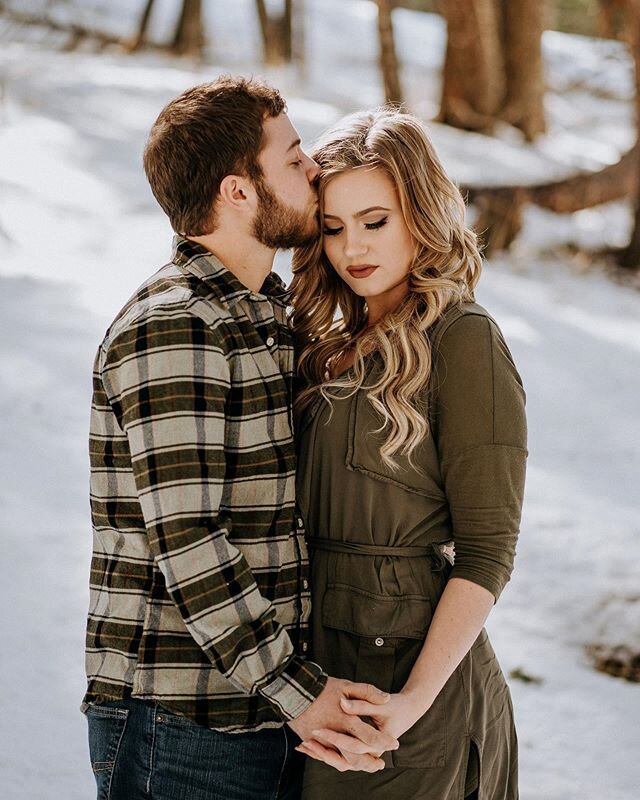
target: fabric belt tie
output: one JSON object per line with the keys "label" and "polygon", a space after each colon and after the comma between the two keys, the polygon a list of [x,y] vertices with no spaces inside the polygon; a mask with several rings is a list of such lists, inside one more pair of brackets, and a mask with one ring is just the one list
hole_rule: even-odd
{"label": "fabric belt tie", "polygon": [[412,557],[431,557],[437,559],[437,570],[443,569],[447,563],[453,564],[453,542],[432,543],[426,546],[411,546],[375,545],[349,541],[338,540],[316,537],[308,537],[307,542],[312,549],[329,552],[355,554],[373,556]]}

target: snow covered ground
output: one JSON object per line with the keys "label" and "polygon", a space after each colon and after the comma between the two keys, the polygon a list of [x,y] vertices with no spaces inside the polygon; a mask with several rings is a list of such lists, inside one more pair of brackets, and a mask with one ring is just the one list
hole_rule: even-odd
{"label": "snow covered ground", "polygon": [[[0,502],[2,622],[1,634],[0,797],[4,800],[85,800],[93,795],[84,720],[77,709],[83,692],[83,642],[90,549],[87,436],[92,354],[111,317],[140,282],[167,259],[171,234],[147,187],[139,162],[146,133],[161,106],[174,94],[221,71],[259,72],[257,32],[248,0],[212,4],[215,64],[202,67],[149,54],[137,57],[52,52],[50,36],[27,30],[12,42],[0,26],[0,442],[1,461]],[[511,681],[521,746],[522,800],[636,800],[640,783],[637,762],[640,740],[640,687],[593,671],[582,647],[599,635],[612,597],[638,596],[638,478],[640,474],[640,293],[613,283],[602,271],[554,256],[554,247],[570,240],[600,246],[623,243],[629,231],[629,209],[622,203],[560,219],[531,209],[515,253],[487,264],[478,295],[502,326],[527,386],[531,452],[525,510],[515,574],[489,621],[491,636],[506,674],[519,669],[539,682]],[[537,147],[525,149],[508,133],[511,170],[530,164],[533,174],[560,175],[584,156],[592,166],[612,160],[631,140],[629,70],[615,45],[596,46],[580,38],[547,34],[544,48],[554,92],[549,97],[552,131]],[[288,68],[269,73],[290,99],[290,115],[307,142],[343,112],[381,102],[375,59],[373,7],[370,1],[309,0],[307,81]],[[398,31],[410,99],[427,114],[435,107],[444,33],[439,18],[399,12]],[[495,143],[481,137],[464,140],[434,125],[434,137],[451,172],[461,179],[494,174]],[[558,127],[568,106],[575,110],[562,131]],[[623,635],[639,636],[632,619]],[[286,254],[277,265],[286,276]]]}

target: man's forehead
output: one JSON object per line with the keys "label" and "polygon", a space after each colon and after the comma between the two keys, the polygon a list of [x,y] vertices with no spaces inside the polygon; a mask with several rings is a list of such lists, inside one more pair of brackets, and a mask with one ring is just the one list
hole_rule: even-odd
{"label": "man's forehead", "polygon": [[263,124],[264,140],[264,147],[281,149],[285,151],[295,146],[300,143],[300,138],[296,130],[284,111],[276,117],[270,117],[266,118]]}

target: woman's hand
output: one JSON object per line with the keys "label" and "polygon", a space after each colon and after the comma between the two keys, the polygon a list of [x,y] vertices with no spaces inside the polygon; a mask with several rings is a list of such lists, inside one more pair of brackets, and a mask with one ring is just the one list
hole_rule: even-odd
{"label": "woman's hand", "polygon": [[[340,764],[331,763],[337,768],[374,772],[384,768],[384,763],[380,756],[386,750],[397,749],[398,743],[395,738],[376,728],[375,724],[366,722],[345,711],[342,706],[342,701],[364,702],[367,707],[388,703],[392,695],[381,691],[371,684],[358,683],[329,677],[325,687],[316,700],[297,718],[288,723],[291,728],[305,742],[297,748],[300,752],[305,752],[304,745],[313,740],[316,730],[320,730],[339,738],[341,743]],[[336,751],[333,755],[334,760],[339,755]]]}
{"label": "woman's hand", "polygon": [[[414,725],[428,709],[411,694],[402,692],[391,695],[387,703],[380,705],[361,700],[342,698],[340,704],[345,713],[370,719],[376,728],[392,736],[397,739]],[[298,749],[310,757],[320,760],[339,770],[349,769],[346,753],[347,737],[335,731],[325,728],[312,731],[313,738],[304,742]]]}
{"label": "woman's hand", "polygon": [[[487,589],[471,581],[460,578],[450,578],[436,608],[424,645],[401,692],[392,695],[387,703],[381,706],[350,698],[341,699],[341,707],[345,713],[370,719],[376,728],[397,739],[427,712],[443,687],[479,635],[495,601],[494,595]],[[310,756],[342,770],[349,768],[347,749],[341,735],[324,729],[310,731],[312,737],[297,748]]]}
{"label": "woman's hand", "polygon": [[363,717],[370,718],[378,729],[390,734],[397,739],[414,725],[428,710],[423,701],[418,700],[413,694],[403,691],[391,695],[389,700],[384,706],[376,705],[367,701],[354,699],[341,699],[341,706],[346,713]]}

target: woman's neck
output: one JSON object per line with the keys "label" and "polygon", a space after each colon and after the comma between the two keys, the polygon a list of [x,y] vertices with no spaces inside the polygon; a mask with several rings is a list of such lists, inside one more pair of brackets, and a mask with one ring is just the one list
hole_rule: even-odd
{"label": "woman's neck", "polygon": [[409,293],[408,279],[403,281],[382,294],[370,297],[365,297],[368,312],[367,327],[369,328],[375,326],[385,316],[398,308]]}

